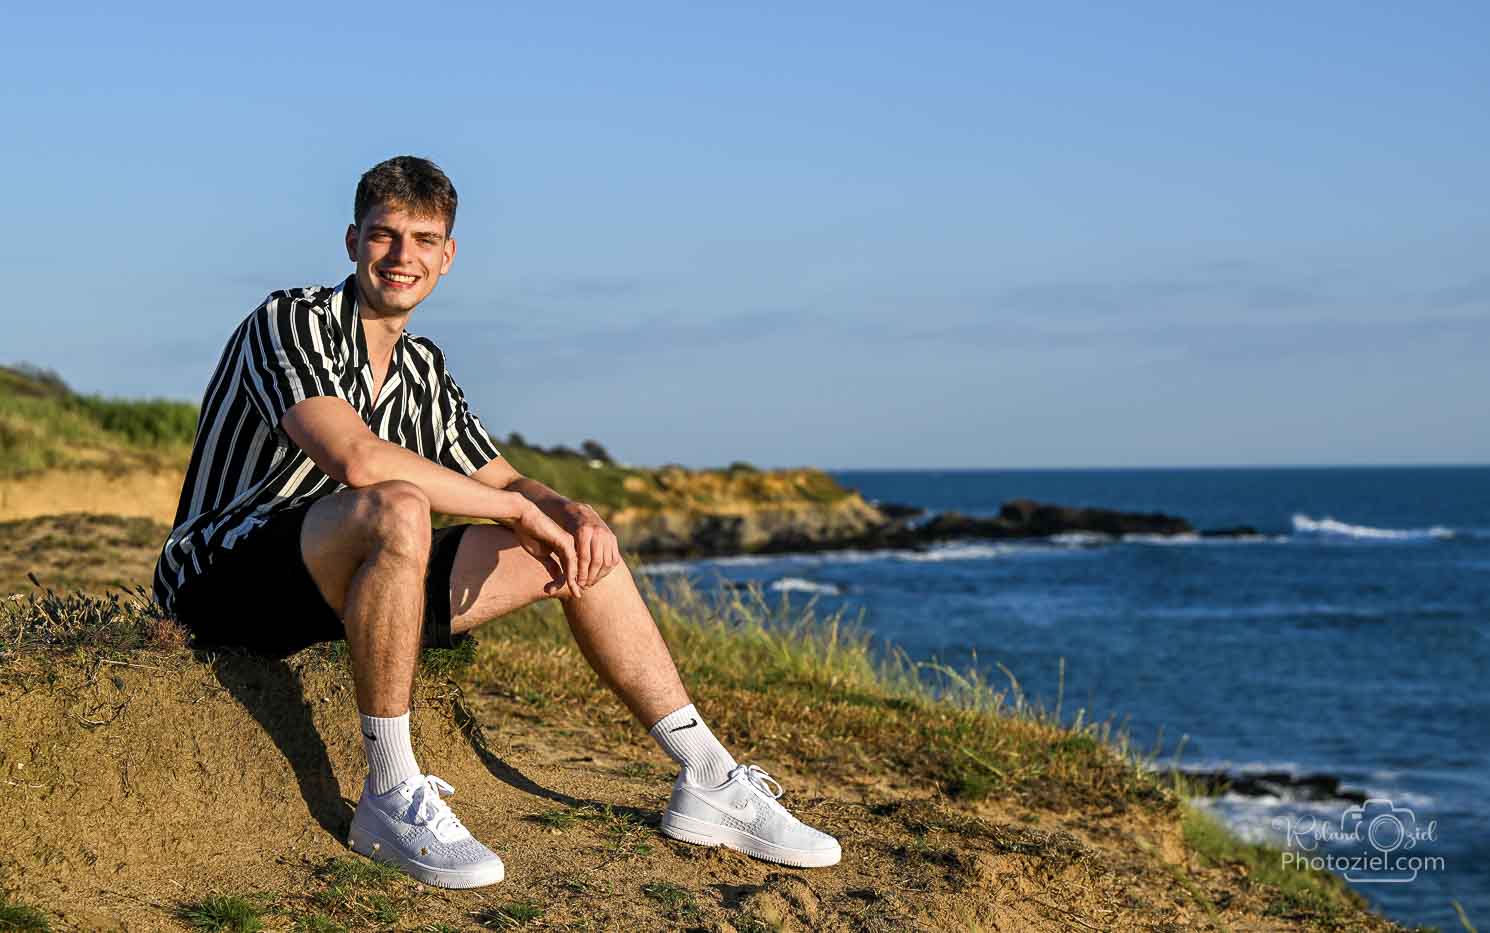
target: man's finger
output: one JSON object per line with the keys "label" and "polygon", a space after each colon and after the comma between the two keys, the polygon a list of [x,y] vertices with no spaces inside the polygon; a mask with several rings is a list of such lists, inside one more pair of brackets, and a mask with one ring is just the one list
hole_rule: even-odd
{"label": "man's finger", "polygon": [[582,595],[583,584],[577,575],[578,563],[573,541],[565,543],[564,550],[569,581],[569,585],[572,595],[577,598]]}
{"label": "man's finger", "polygon": [[593,551],[593,530],[586,526],[579,529],[575,535],[577,565],[578,569],[577,578],[582,585],[589,585],[589,575]]}
{"label": "man's finger", "polygon": [[561,589],[564,583],[564,573],[559,561],[553,553],[549,552],[543,555],[541,560],[545,568],[550,574],[551,580],[544,584],[544,592],[553,593]]}
{"label": "man's finger", "polygon": [[604,557],[596,579],[603,579],[612,571],[618,562],[618,547],[614,535],[608,535],[604,545]]}

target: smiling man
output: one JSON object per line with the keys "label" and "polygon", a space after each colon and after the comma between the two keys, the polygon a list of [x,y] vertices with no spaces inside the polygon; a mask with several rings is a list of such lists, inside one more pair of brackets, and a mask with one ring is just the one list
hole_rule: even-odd
{"label": "smiling man", "polygon": [[[736,762],[704,724],[620,555],[616,538],[594,510],[516,472],[496,450],[432,341],[406,332],[407,320],[455,261],[456,189],[433,162],[408,156],[383,161],[361,177],[344,245],[356,271],[339,285],[275,291],[236,328],[207,387],[177,515],[155,570],[156,599],[193,631],[198,645],[236,647],[280,658],[316,642],[345,639],[349,647],[369,771],[351,828],[350,847],[429,883],[449,887],[478,887],[502,880],[503,862],[469,833],[443,800],[454,788],[418,767],[408,736],[412,682],[421,646],[450,644],[453,636],[542,598],[557,598],[586,660],[681,769],[660,828],[686,842],[731,848],[785,865],[830,866],[841,858],[837,840],[797,821],[779,804],[780,788],[763,770]],[[431,510],[498,522],[431,529]]]}

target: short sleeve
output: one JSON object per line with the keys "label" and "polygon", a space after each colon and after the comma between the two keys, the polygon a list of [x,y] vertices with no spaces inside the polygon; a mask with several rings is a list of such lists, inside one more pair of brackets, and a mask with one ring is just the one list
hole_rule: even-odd
{"label": "short sleeve", "polygon": [[443,465],[469,476],[501,455],[477,417],[469,408],[463,392],[445,367],[441,366],[438,391],[441,402],[440,409],[446,413],[444,441],[438,459]]}
{"label": "short sleeve", "polygon": [[295,404],[308,398],[322,396],[338,397],[351,403],[337,375],[338,366],[328,349],[329,339],[323,327],[322,312],[310,301],[292,298],[269,300],[246,321],[243,344],[244,382],[253,405],[269,425],[276,428],[287,411]]}

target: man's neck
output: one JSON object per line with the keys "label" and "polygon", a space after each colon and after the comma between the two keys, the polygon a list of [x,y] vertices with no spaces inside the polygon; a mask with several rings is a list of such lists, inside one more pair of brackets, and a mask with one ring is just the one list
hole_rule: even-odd
{"label": "man's neck", "polygon": [[365,341],[370,357],[375,360],[386,360],[391,357],[393,350],[404,330],[409,314],[382,314],[364,305],[358,308],[359,317],[363,328]]}

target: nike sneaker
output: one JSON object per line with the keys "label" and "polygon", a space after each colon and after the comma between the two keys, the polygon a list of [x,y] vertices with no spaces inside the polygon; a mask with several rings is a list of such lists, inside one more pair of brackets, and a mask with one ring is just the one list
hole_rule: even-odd
{"label": "nike sneaker", "polygon": [[424,883],[447,888],[475,888],[497,883],[504,879],[504,866],[500,858],[475,839],[442,799],[454,793],[454,787],[432,774],[410,778],[382,795],[371,794],[365,785],[349,833],[349,846],[360,854],[397,867]]}
{"label": "nike sneaker", "polygon": [[799,821],[778,802],[783,792],[780,784],[762,769],[753,765],[739,765],[730,771],[727,779],[718,787],[703,787],[689,783],[680,774],[659,827],[665,835],[686,842],[708,846],[724,846],[757,858],[795,867],[824,867],[836,864],[842,856],[838,840]]}

